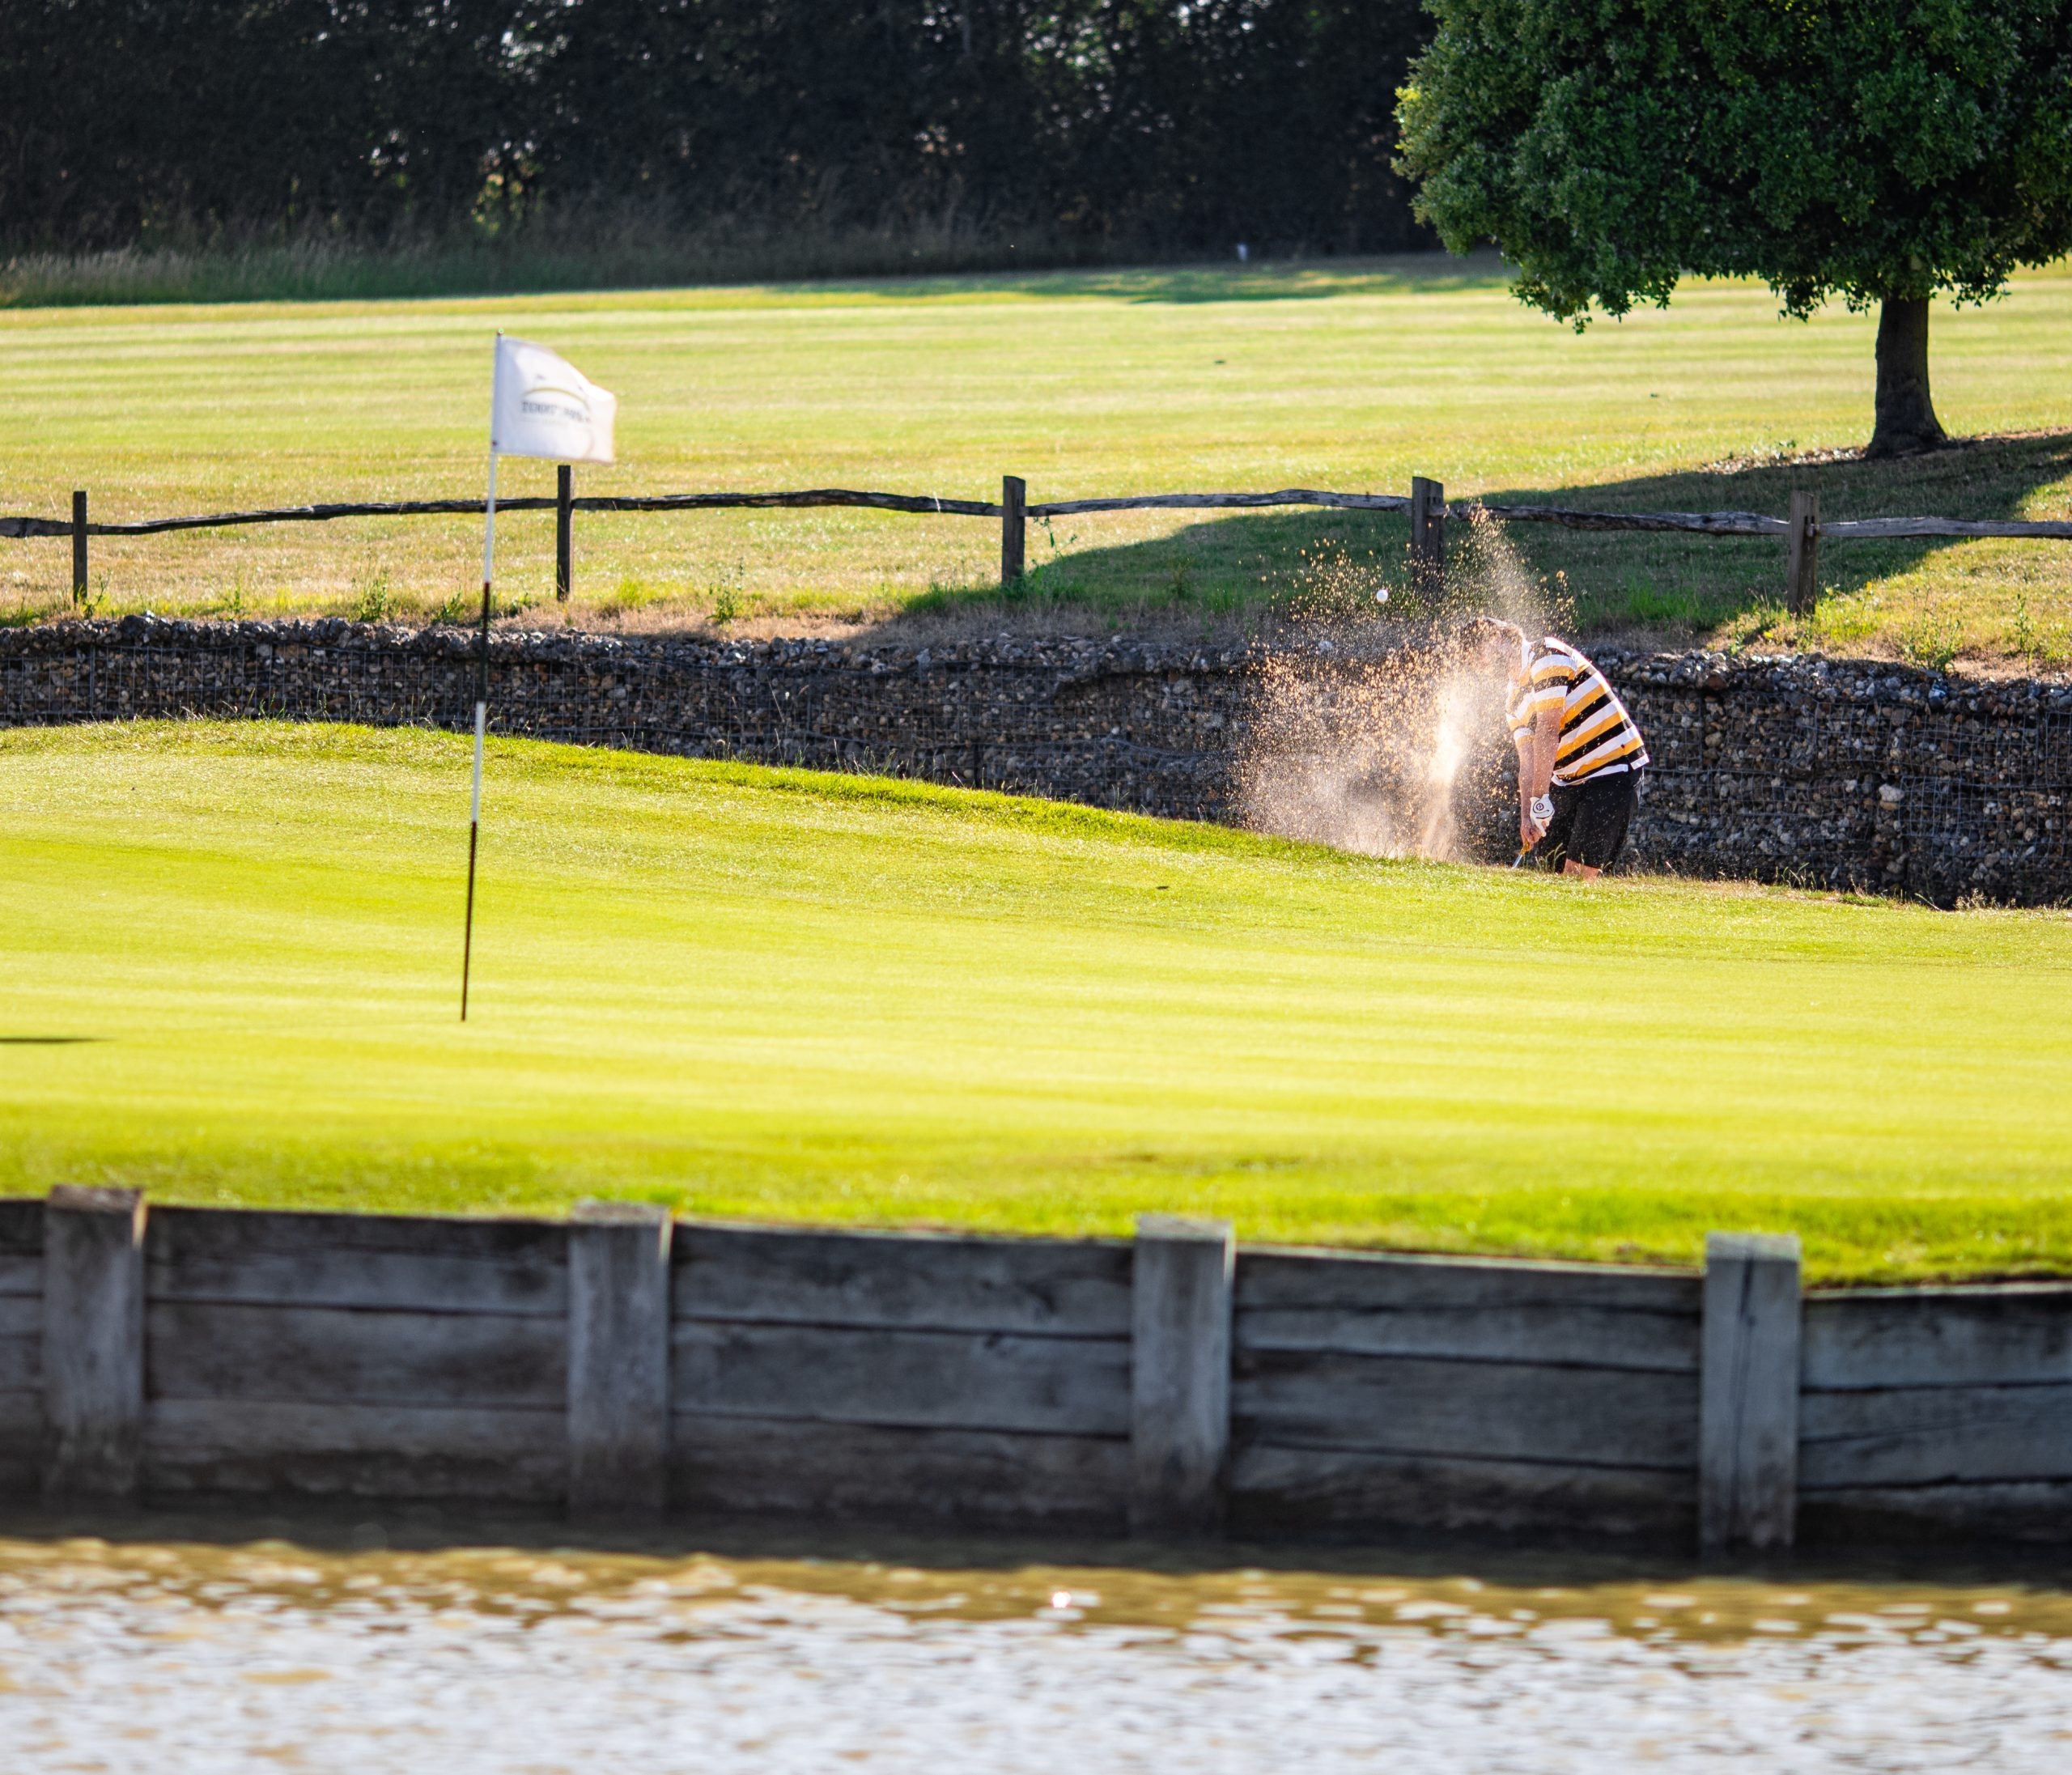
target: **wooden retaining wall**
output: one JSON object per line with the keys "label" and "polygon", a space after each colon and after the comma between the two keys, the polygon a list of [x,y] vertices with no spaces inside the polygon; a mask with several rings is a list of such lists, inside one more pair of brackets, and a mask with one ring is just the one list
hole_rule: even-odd
{"label": "wooden retaining wall", "polygon": [[923,1514],[952,1521],[1020,1520],[1115,1531],[1127,1521],[1131,1423],[1132,1247],[1127,1242],[1055,1241],[780,1231],[690,1225],[678,1228],[672,1278],[669,1489],[672,1504],[688,1510],[777,1510],[819,1514]]}
{"label": "wooden retaining wall", "polygon": [[0,1201],[0,1495],[33,1493],[39,1483],[44,1429],[42,1411],[42,1331],[43,1212],[40,1201]]}
{"label": "wooden retaining wall", "polygon": [[1799,1488],[1801,1523],[1823,1539],[1918,1527],[2025,1539],[2072,1540],[2072,1285],[2050,1284],[1813,1293],[1804,1302]]}
{"label": "wooden retaining wall", "polygon": [[2072,1542],[2072,1283],[1801,1293],[1794,1241],[1715,1235],[1704,1272],[1234,1247],[1225,1228],[1147,1217],[1135,1240],[1050,1240],[792,1229],[681,1221],[635,1204],[588,1205],[567,1221],[454,1219],[156,1208],[121,1191],[61,1190],[43,1200],[0,1202],[0,1497],[53,1500],[333,1495],[522,1505],[590,1518],[719,1512],[1268,1538],[1446,1531],[1756,1547],[1920,1535]]}
{"label": "wooden retaining wall", "polygon": [[1696,1524],[1700,1277],[1688,1272],[1410,1257],[1255,1252],[1240,1255],[1236,1283],[1232,1488],[1234,1519],[1250,1533],[1297,1527],[1353,1531],[1378,1522],[1456,1530],[1528,1529],[1552,1522],[1580,1531],[1688,1538]]}
{"label": "wooden retaining wall", "polygon": [[151,1212],[145,1238],[145,1390],[140,1488],[151,1496],[226,1492],[382,1494],[552,1505],[567,1493],[567,1227],[553,1223],[164,1209]]}

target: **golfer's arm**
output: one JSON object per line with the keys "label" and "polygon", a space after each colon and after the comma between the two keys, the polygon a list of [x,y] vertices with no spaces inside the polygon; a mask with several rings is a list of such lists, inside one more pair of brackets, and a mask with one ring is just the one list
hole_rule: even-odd
{"label": "golfer's arm", "polygon": [[1521,764],[1520,777],[1522,796],[1527,800],[1548,794],[1557,752],[1564,711],[1558,707],[1539,712],[1531,737],[1529,757],[1526,741],[1521,736],[1519,745]]}

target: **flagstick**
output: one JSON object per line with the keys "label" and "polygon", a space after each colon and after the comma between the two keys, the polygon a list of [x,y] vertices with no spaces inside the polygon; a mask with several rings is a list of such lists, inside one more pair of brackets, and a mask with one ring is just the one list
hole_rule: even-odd
{"label": "flagstick", "polygon": [[460,1020],[466,1021],[471,966],[473,916],[476,882],[487,693],[497,461],[497,453],[493,444],[490,453],[486,515],[483,582],[475,708],[468,882],[464,937],[464,962]]}

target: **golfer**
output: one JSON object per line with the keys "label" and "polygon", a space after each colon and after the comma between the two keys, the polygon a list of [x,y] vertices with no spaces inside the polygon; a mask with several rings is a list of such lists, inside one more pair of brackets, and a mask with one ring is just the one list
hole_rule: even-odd
{"label": "golfer", "polygon": [[1614,863],[1624,844],[1649,758],[1640,731],[1624,705],[1594,664],[1571,644],[1552,636],[1534,642],[1516,625],[1497,618],[1478,618],[1469,625],[1469,643],[1484,670],[1509,673],[1506,715],[1518,754],[1521,855],[1536,850],[1542,868],[1593,880]]}

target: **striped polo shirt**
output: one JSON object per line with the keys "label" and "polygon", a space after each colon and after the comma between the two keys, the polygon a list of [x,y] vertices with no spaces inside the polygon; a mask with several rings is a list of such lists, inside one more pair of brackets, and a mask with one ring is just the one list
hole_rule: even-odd
{"label": "striped polo shirt", "polygon": [[1594,665],[1568,643],[1548,636],[1533,646],[1513,681],[1507,703],[1507,716],[1514,740],[1529,736],[1540,712],[1559,707],[1563,715],[1552,782],[1557,786],[1573,787],[1590,779],[1637,769],[1650,762],[1640,732],[1625,707]]}

